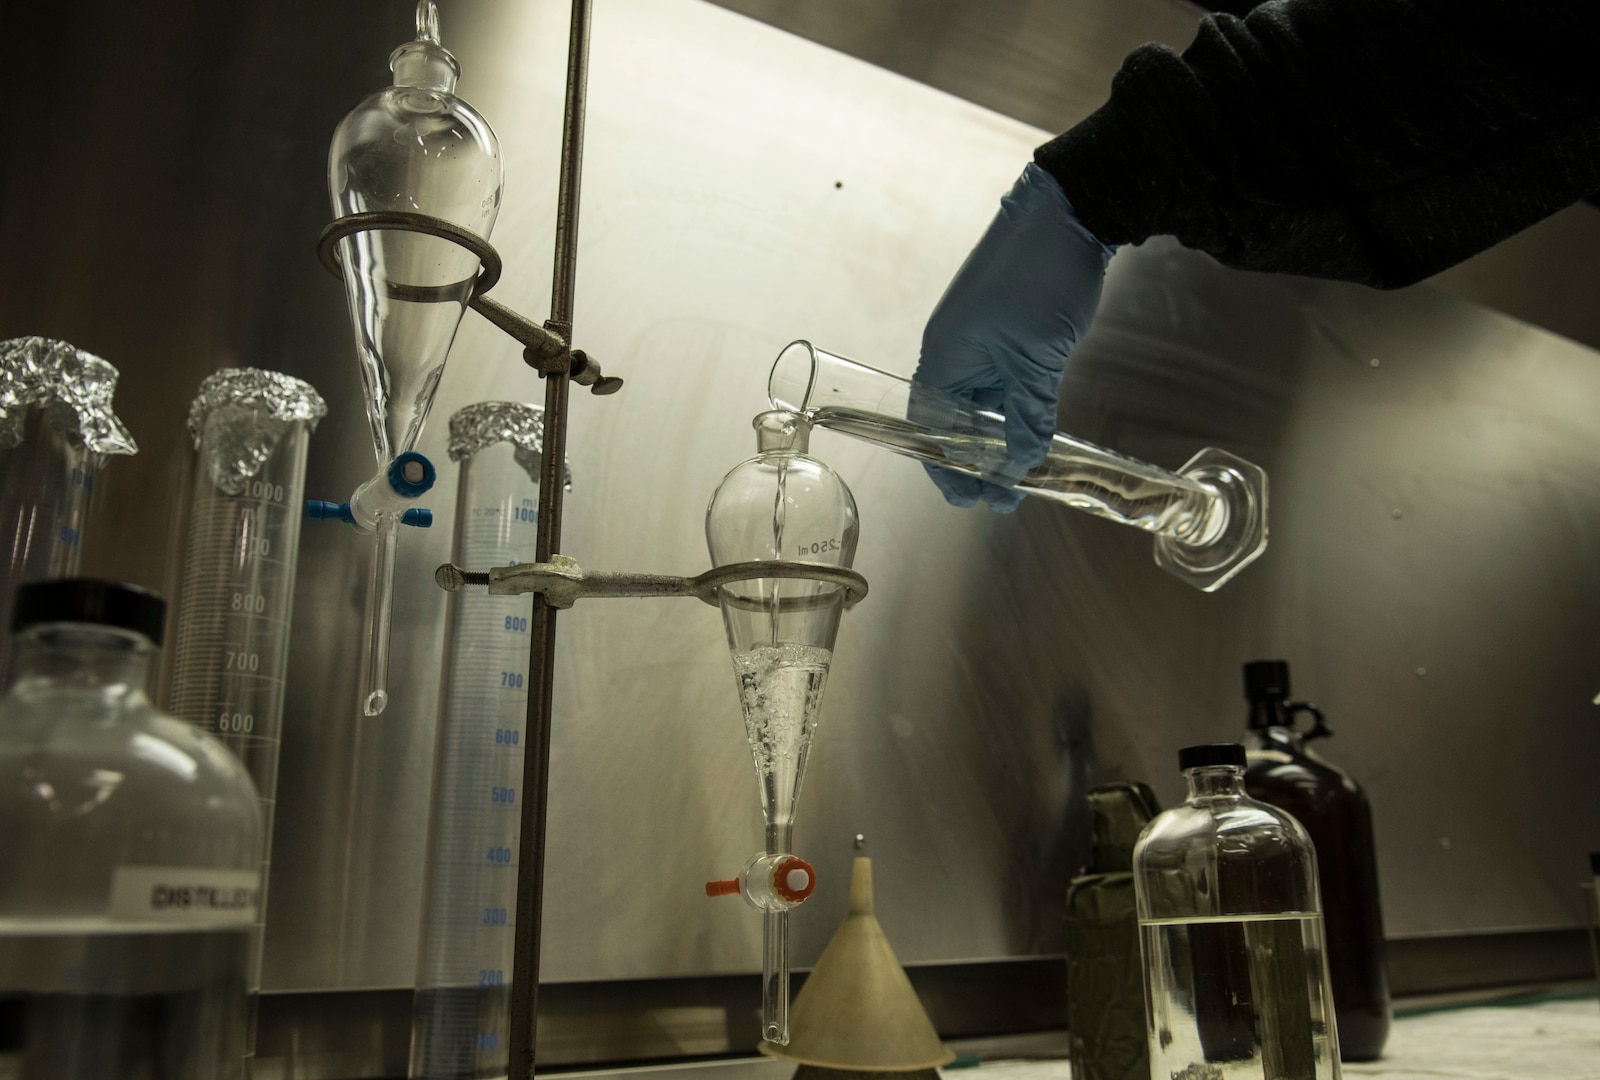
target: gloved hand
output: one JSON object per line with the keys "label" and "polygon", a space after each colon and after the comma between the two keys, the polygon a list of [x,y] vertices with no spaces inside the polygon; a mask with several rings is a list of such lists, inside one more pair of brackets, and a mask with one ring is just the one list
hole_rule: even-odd
{"label": "gloved hand", "polygon": [[[1014,464],[1029,470],[1043,462],[1055,430],[1058,395],[1066,359],[1088,330],[1099,301],[1105,268],[1116,248],[1100,242],[1079,220],[1057,180],[1031,162],[1002,202],[1000,211],[957,273],[926,324],[915,382],[952,392],[1005,415],[1006,448]],[[935,466],[927,466],[930,477],[952,505],[971,506],[981,499],[998,512],[1012,512],[1024,493]]]}

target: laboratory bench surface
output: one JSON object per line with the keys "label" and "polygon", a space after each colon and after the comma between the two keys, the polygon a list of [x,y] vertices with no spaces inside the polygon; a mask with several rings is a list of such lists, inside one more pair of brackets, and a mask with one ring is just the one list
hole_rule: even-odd
{"label": "laboratory bench surface", "polygon": [[[1411,1011],[1403,1007],[1394,1024],[1382,1061],[1344,1064],[1344,1077],[1380,1080],[1600,1080],[1600,1000],[1590,995]],[[1070,1064],[1062,1056],[1065,1033],[1050,1033],[997,1040],[962,1040],[949,1044],[965,1058],[984,1057],[981,1066],[943,1069],[946,1080],[1071,1080]],[[624,1077],[643,1080],[651,1073],[676,1073],[670,1080],[788,1080],[794,1069],[793,1064],[762,1058],[615,1071],[559,1073],[566,1080]]]}
{"label": "laboratory bench surface", "polygon": [[[1449,1009],[1397,1017],[1382,1061],[1344,1064],[1343,1076],[1389,1080],[1597,1080],[1600,1076],[1600,1002],[1591,997],[1517,1005]],[[1070,1080],[1071,1070],[1065,1061],[995,1061],[969,1071],[946,1070],[948,1080],[966,1076],[974,1080]]]}

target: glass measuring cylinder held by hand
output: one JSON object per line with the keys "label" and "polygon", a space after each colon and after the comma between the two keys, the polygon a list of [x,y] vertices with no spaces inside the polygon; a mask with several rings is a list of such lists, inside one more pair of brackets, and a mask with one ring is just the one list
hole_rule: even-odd
{"label": "glass measuring cylinder held by hand", "polygon": [[[795,810],[817,722],[845,597],[842,587],[817,580],[758,577],[721,586],[719,594],[747,735],[753,756],[766,823],[766,854],[792,854]],[[809,562],[831,567],[851,567],[858,537],[857,507],[847,486],[827,465],[807,455],[809,426],[803,416],[779,409],[756,417],[758,454],[728,472],[707,508],[707,538],[713,565],[761,561]],[[789,910],[763,907],[763,1039],[782,1044],[788,1042]]]}
{"label": "glass measuring cylinder held by hand", "polygon": [[80,565],[82,536],[96,475],[111,455],[131,455],[137,451],[134,441],[110,408],[118,373],[111,364],[63,342],[36,337],[0,341],[0,440],[0,540],[6,549],[0,568],[0,683],[9,668],[10,610],[14,588],[23,583],[75,575]]}
{"label": "glass measuring cylinder held by hand", "polygon": [[[265,918],[279,753],[289,655],[291,618],[309,436],[327,406],[310,385],[283,374],[247,368],[222,370],[204,380],[191,409],[188,428],[198,450],[178,611],[171,702],[172,714],[214,735],[243,762],[260,796],[263,834],[259,920]],[[251,1048],[264,942],[264,922],[258,922],[249,982],[252,998]]]}
{"label": "glass measuring cylinder held by hand", "polygon": [[769,400],[773,407],[802,413],[814,424],[847,434],[924,462],[1025,491],[1156,535],[1155,559],[1162,568],[1204,591],[1216,590],[1261,554],[1266,545],[1266,475],[1261,469],[1222,450],[1208,447],[1176,474],[1063,434],[1055,435],[1045,462],[1028,472],[1015,465],[1007,454],[1003,416],[961,398],[796,341],[781,351],[769,375]]}
{"label": "glass measuring cylinder held by hand", "polygon": [[[436,743],[409,1075],[417,1080],[467,1080],[506,1075],[508,1059],[508,1006],[513,954],[517,867],[532,596],[461,590],[452,593]],[[453,560],[460,566],[505,566],[535,561],[542,409],[518,403],[492,402],[469,406],[450,417],[450,457],[461,463]]]}

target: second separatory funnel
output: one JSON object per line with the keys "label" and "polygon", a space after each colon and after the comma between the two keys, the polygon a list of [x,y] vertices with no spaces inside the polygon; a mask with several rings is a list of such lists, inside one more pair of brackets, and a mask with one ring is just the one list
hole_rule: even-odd
{"label": "second separatory funnel", "polygon": [[375,537],[367,611],[368,634],[364,655],[363,705],[366,715],[380,714],[386,703],[388,637],[397,528],[403,524],[428,525],[432,516],[411,506],[435,481],[433,464],[415,450],[459,323],[481,280],[482,256],[500,207],[504,168],[497,138],[484,118],[453,92],[461,70],[454,56],[441,46],[435,0],[421,0],[416,9],[417,38],[396,48],[389,59],[395,82],[365,99],[340,122],[330,148],[328,176],[338,254],[364,387],[378,470],[345,504],[312,503],[310,517],[338,517]]}
{"label": "second separatory funnel", "polygon": [[[707,884],[711,896],[738,892],[764,915],[762,1037],[780,1045],[788,1042],[789,962],[788,911],[809,896],[816,883],[811,866],[792,853],[794,815],[847,594],[841,584],[805,578],[754,577],[722,585],[718,594],[766,819],[765,850],[748,861],[740,878]],[[758,454],[730,471],[714,495],[707,512],[707,538],[713,565],[789,561],[850,569],[858,536],[857,506],[848,488],[830,467],[807,455],[810,424],[797,413],[779,410],[757,416]]]}

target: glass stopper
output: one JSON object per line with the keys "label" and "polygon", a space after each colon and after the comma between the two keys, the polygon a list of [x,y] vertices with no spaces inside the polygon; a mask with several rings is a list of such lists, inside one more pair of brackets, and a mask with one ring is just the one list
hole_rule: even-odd
{"label": "glass stopper", "polygon": [[435,0],[419,0],[415,12],[416,30],[416,40],[437,45],[441,44],[438,9]]}

